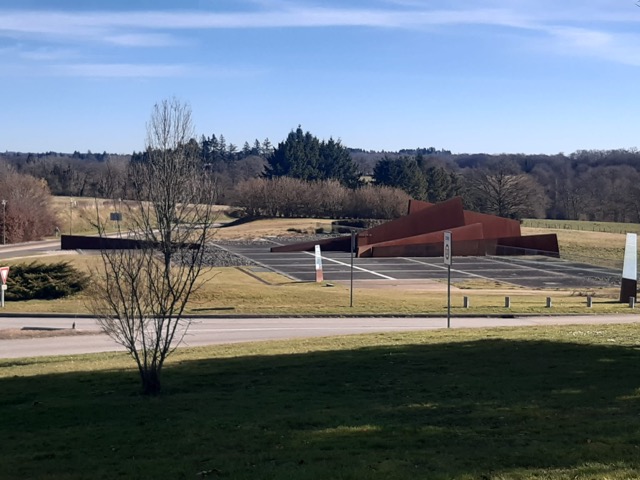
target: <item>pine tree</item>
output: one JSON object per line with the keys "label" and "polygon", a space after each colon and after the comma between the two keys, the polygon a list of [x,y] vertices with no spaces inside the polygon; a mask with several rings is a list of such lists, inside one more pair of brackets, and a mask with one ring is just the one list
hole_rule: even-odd
{"label": "pine tree", "polygon": [[355,188],[360,185],[360,175],[348,149],[341,144],[340,140],[336,141],[331,137],[327,142],[323,141],[320,146],[320,169],[323,180],[335,179],[345,186]]}
{"label": "pine tree", "polygon": [[427,200],[427,182],[414,157],[403,156],[397,159],[392,159],[386,156],[376,164],[374,168],[374,180],[376,184],[399,188],[403,190],[415,199],[422,200]]}
{"label": "pine tree", "polygon": [[348,149],[332,138],[327,141],[321,141],[309,132],[304,132],[299,125],[296,130],[290,132],[286,140],[280,143],[273,153],[267,157],[268,164],[265,175],[269,178],[287,176],[308,181],[336,179],[345,186],[353,188],[359,186],[359,174]]}

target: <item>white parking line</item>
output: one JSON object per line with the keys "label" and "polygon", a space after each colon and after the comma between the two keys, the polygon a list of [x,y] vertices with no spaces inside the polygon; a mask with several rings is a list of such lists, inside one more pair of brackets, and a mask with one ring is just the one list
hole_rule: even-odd
{"label": "white parking line", "polygon": [[[493,278],[473,273],[467,271],[459,270],[452,268],[451,270],[452,274],[454,272],[465,275],[479,278],[492,281],[496,281],[496,278]],[[401,257],[408,261],[430,266],[445,270],[449,267],[442,265],[436,265],[438,264],[424,262],[410,258]],[[519,286],[519,285],[503,280],[498,280],[502,283],[506,283],[512,285]]]}
{"label": "white parking line", "polygon": [[[354,270],[358,270],[364,272],[386,279],[391,280],[396,280],[396,278],[381,274],[374,271],[353,265]],[[322,259],[344,266],[351,267],[351,265],[328,257],[322,256]],[[315,256],[315,254],[310,252],[305,252],[306,254],[311,256]]]}

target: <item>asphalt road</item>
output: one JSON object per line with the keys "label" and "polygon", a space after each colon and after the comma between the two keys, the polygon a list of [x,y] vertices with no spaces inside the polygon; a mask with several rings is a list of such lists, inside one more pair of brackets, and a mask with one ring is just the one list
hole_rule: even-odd
{"label": "asphalt road", "polygon": [[11,244],[4,246],[0,245],[0,260],[21,257],[25,257],[53,252],[60,252],[60,239],[54,239],[56,240],[51,240],[31,242],[16,244]]}
{"label": "asphalt road", "polygon": [[[194,318],[181,346],[196,346],[341,335],[380,332],[429,330],[446,328],[446,318],[356,318],[307,318]],[[30,327],[51,327],[70,328],[74,321],[77,329],[93,333],[89,335],[67,336],[27,339],[0,340],[0,358],[13,358],[76,354],[122,350],[123,348],[101,332],[93,319],[57,318],[35,318],[0,318],[0,329]],[[628,315],[497,318],[451,318],[451,328],[474,328],[508,326],[575,325],[623,323],[640,323],[640,315]]]}

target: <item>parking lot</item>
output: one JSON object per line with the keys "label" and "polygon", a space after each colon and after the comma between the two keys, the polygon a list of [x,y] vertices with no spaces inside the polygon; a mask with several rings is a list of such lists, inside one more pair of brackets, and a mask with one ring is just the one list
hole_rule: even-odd
{"label": "parking lot", "polygon": [[[546,257],[454,257],[451,272],[452,282],[475,279],[497,281],[529,288],[571,288],[608,287],[619,285],[621,272],[616,270]],[[399,257],[395,258],[354,258],[353,281],[366,280],[441,280],[447,278],[447,269],[442,258],[418,258]],[[276,243],[264,242],[264,246],[256,244],[246,245],[225,245],[224,247],[257,263],[260,267],[282,274],[296,281],[315,281],[315,261],[313,252],[273,253],[269,250]],[[322,252],[323,273],[325,281],[349,281],[351,274],[351,260],[349,252]]]}

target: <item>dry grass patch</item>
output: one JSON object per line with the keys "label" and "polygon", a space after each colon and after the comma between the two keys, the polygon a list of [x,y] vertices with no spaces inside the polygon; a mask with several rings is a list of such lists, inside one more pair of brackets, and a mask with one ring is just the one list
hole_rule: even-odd
{"label": "dry grass patch", "polygon": [[227,240],[236,240],[240,239],[249,240],[258,239],[269,236],[295,236],[301,233],[310,234],[315,234],[317,230],[330,231],[332,219],[303,218],[299,219],[278,218],[276,219],[261,219],[228,227],[218,228],[215,234],[215,238]]}
{"label": "dry grass patch", "polygon": [[545,234],[553,233],[557,234],[562,258],[592,264],[598,264],[614,268],[621,268],[624,256],[624,251],[626,234],[586,231],[557,229],[535,228],[525,228],[521,229],[524,235]]}
{"label": "dry grass patch", "polygon": [[[308,315],[321,314],[339,315],[362,314],[372,315],[381,314],[446,314],[446,284],[428,281],[429,289],[419,285],[407,288],[400,282],[391,282],[371,289],[371,282],[356,282],[354,292],[354,307],[350,307],[350,289],[348,284],[336,283],[329,287],[327,283],[296,282],[273,272],[250,271],[250,275],[242,267],[206,268],[202,272],[204,283],[192,296],[185,312],[191,314],[216,314]],[[581,313],[630,313],[628,306],[615,302],[616,289],[602,289],[586,291],[564,290],[539,290],[495,288],[477,285],[481,289],[452,289],[452,313],[457,314]],[[89,313],[86,295],[79,294],[67,298],[51,301],[7,302],[5,311],[24,313],[46,312],[59,313]],[[64,257],[83,271],[89,271],[99,263],[100,257],[96,255],[77,255],[72,257]],[[593,309],[586,309],[586,294],[595,295]],[[469,296],[472,308],[462,309],[463,296]],[[504,309],[504,295],[511,296],[511,309]],[[552,309],[545,308],[546,296],[552,296],[554,305]],[[59,257],[52,257],[50,261],[56,261]]]}

